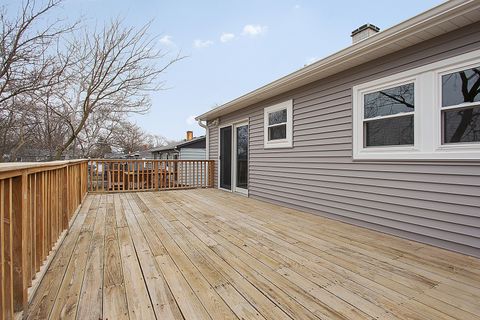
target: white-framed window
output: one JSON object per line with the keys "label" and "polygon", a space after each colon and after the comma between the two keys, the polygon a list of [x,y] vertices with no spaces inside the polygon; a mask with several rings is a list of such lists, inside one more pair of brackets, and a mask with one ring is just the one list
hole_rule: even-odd
{"label": "white-framed window", "polygon": [[292,114],[293,110],[293,99],[264,108],[264,148],[287,148],[292,147],[293,139],[292,140],[293,130],[293,126],[292,122],[293,116]]}
{"label": "white-framed window", "polygon": [[353,159],[358,160],[440,160],[444,159],[473,160],[480,159],[480,50],[461,55],[353,87]]}

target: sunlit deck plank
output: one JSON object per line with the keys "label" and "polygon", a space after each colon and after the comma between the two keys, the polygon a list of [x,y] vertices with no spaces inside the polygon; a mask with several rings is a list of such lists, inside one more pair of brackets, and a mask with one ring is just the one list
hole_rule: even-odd
{"label": "sunlit deck plank", "polygon": [[34,297],[27,314],[31,318],[84,318],[87,313],[101,318],[214,319],[232,318],[255,319],[287,319],[291,318],[332,319],[475,319],[480,317],[480,263],[477,259],[290,209],[211,189],[88,196],[78,216]]}

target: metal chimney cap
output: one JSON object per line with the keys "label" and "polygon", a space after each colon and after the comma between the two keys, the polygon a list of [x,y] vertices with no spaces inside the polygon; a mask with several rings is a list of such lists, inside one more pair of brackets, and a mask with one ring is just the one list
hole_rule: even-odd
{"label": "metal chimney cap", "polygon": [[352,37],[357,34],[363,31],[368,29],[372,29],[373,31],[378,32],[380,31],[380,28],[372,24],[368,23],[367,23],[352,31],[351,35]]}

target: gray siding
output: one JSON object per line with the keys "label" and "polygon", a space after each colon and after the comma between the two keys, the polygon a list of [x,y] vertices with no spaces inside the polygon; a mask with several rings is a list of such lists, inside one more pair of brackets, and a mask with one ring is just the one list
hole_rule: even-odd
{"label": "gray siding", "polygon": [[[354,68],[225,116],[220,119],[220,124],[250,118],[250,145],[249,196],[255,198],[295,208],[358,225],[473,255],[480,256],[480,162],[445,161],[441,162],[394,162],[390,161],[374,162],[370,161],[354,162],[352,156],[352,86],[393,74],[480,48],[480,22]],[[294,149],[263,149],[263,107],[292,98],[294,102],[293,121],[293,135]],[[218,160],[218,129],[213,127],[209,129],[210,159]]]}
{"label": "gray siding", "polygon": [[205,149],[193,148],[181,148],[179,154],[179,159],[182,160],[205,160],[206,156],[206,151]]}

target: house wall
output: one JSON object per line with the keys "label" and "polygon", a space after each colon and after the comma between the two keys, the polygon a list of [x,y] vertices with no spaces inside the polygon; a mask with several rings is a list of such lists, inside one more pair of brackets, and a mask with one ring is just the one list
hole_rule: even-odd
{"label": "house wall", "polygon": [[179,159],[182,160],[205,160],[206,156],[206,152],[205,149],[193,148],[181,148],[179,154]]}
{"label": "house wall", "polygon": [[[178,163],[178,169],[181,173],[179,179],[179,183],[187,185],[193,185],[197,183],[202,185],[206,185],[206,181],[205,177],[208,177],[208,168],[198,166],[197,164],[195,168],[192,163]],[[190,148],[181,148],[179,154],[179,160],[205,160],[206,156],[206,149]],[[199,173],[206,171],[205,173],[199,177]]]}
{"label": "house wall", "polygon": [[[352,161],[352,86],[400,72],[480,48],[480,23],[476,23],[357,67],[254,105],[220,118],[219,125],[249,117],[250,129],[249,197],[271,202],[396,235],[480,257],[480,162],[445,161],[441,162],[410,161],[394,162]],[[293,149],[263,149],[263,108],[288,99],[293,99]],[[209,126],[209,158],[218,161],[218,126]]]}

